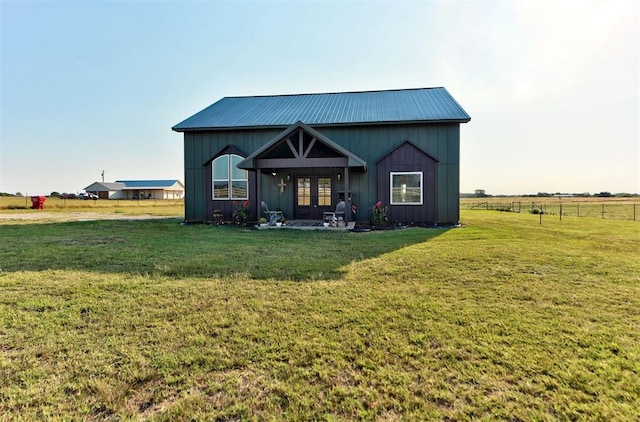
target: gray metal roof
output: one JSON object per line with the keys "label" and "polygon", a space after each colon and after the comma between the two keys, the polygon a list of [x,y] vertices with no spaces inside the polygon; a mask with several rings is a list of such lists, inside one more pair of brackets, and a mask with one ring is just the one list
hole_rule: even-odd
{"label": "gray metal roof", "polygon": [[233,129],[267,127],[288,127],[298,121],[314,126],[346,125],[413,122],[435,122],[442,121],[463,123],[469,121],[470,117],[444,87],[396,90],[292,95],[242,97],[226,97],[179,123],[171,129],[180,132],[198,130]]}
{"label": "gray metal roof", "polygon": [[126,186],[122,183],[102,182],[94,182],[94,183],[84,188],[85,191],[119,191],[121,190]]}

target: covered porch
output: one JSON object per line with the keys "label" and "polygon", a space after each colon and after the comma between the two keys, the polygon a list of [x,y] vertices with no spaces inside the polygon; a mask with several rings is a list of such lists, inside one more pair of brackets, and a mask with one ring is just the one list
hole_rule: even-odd
{"label": "covered porch", "polygon": [[[331,227],[338,226],[348,227],[353,217],[352,211],[351,178],[353,174],[365,172],[367,167],[366,162],[333,141],[318,131],[301,122],[297,122],[239,163],[238,168],[255,171],[257,175],[255,198],[256,209],[260,210],[260,204],[264,201],[270,211],[277,210],[282,212],[291,227],[323,227],[322,223],[331,217]],[[257,218],[264,217],[259,211]],[[301,222],[294,226],[291,221]]]}
{"label": "covered porch", "polygon": [[355,228],[355,221],[348,222],[343,225],[325,225],[323,221],[315,220],[288,220],[282,226],[262,226],[258,225],[258,229],[284,229],[307,230],[336,231],[347,231]]}

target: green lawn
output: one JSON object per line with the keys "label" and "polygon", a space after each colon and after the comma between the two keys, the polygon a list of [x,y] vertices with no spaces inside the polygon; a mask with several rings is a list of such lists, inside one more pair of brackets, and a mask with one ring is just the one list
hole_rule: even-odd
{"label": "green lawn", "polygon": [[203,225],[182,226],[179,219],[32,224],[0,223],[0,420],[81,419],[328,420],[383,419],[636,420],[640,418],[640,222],[576,218],[538,220],[537,215],[464,210],[462,229],[416,229],[363,233],[275,230],[247,231],[231,227]]}
{"label": "green lawn", "polygon": [[63,199],[55,197],[47,197],[42,210],[32,210],[32,202],[30,196],[26,197],[0,197],[0,213],[6,214],[27,212],[34,213],[50,212],[57,213],[80,212],[92,212],[105,214],[112,213],[131,215],[149,214],[150,215],[173,215],[180,216],[184,215],[184,200],[158,200],[154,199],[142,200],[107,200],[103,199],[99,200]]}

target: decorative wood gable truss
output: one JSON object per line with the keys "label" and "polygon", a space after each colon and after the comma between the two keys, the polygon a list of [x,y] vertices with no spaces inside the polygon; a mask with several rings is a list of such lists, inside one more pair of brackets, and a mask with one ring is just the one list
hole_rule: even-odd
{"label": "decorative wood gable truss", "polygon": [[296,168],[348,168],[366,171],[366,162],[313,128],[299,121],[275,137],[238,164],[239,168],[250,170],[263,169]]}

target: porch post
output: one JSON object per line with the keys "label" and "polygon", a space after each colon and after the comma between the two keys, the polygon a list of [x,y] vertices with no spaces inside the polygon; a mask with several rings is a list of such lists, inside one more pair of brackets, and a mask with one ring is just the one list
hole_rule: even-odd
{"label": "porch post", "polygon": [[349,195],[349,167],[345,166],[343,171],[344,175],[345,204],[346,204],[345,214],[344,218],[345,222],[345,227],[349,221],[349,217],[351,212],[351,201]]}
{"label": "porch post", "polygon": [[259,224],[259,221],[261,217],[261,173],[260,168],[256,169],[256,203],[257,221]]}

